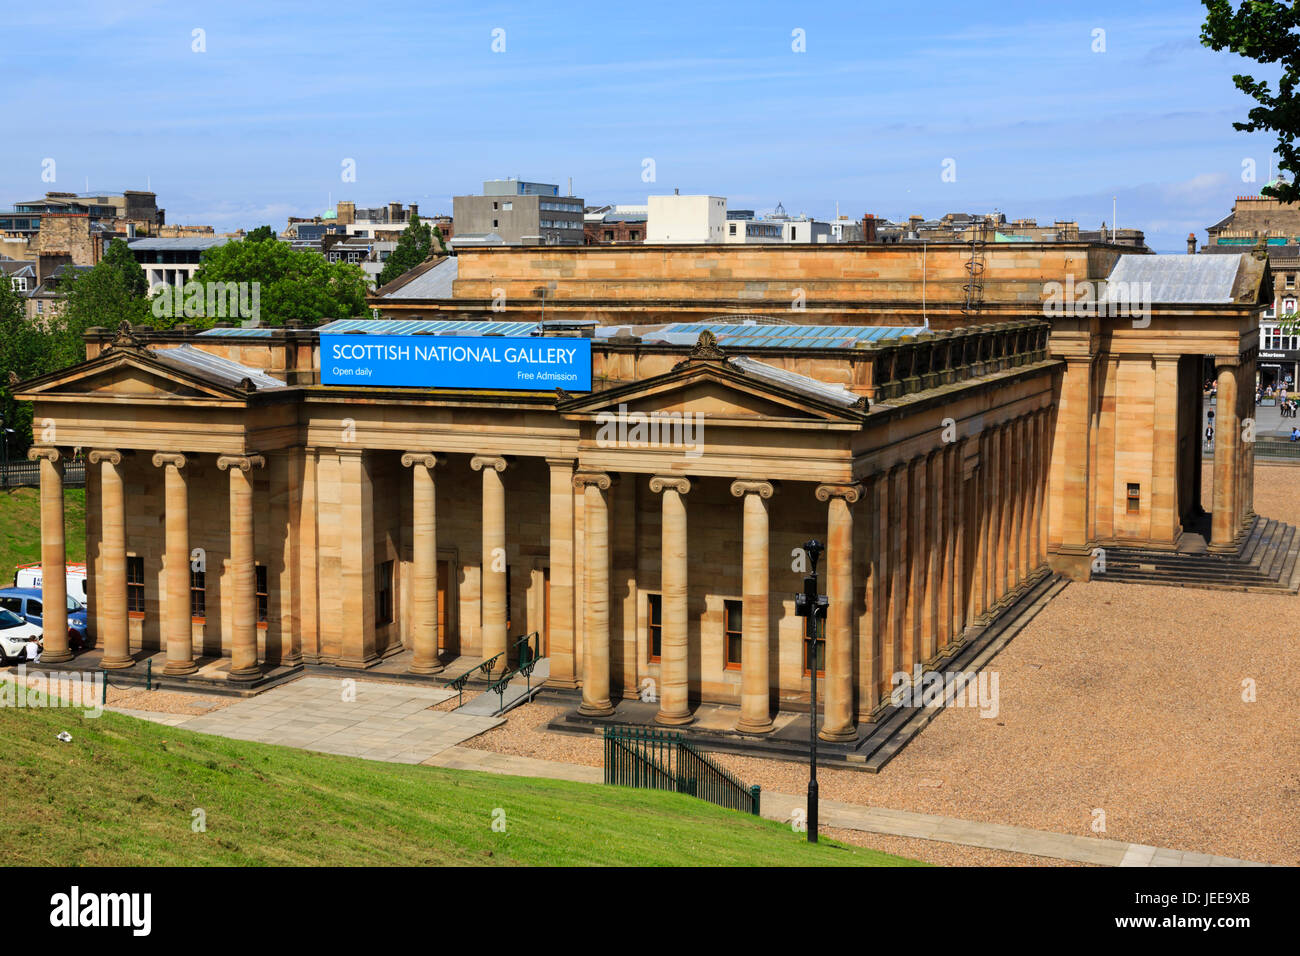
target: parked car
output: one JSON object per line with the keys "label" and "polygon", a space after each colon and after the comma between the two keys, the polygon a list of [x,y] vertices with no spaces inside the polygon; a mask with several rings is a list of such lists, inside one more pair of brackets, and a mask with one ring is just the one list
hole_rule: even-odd
{"label": "parked car", "polygon": [[[68,563],[66,567],[67,593],[84,604],[87,600],[86,586],[87,572],[85,563]],[[20,566],[15,571],[13,587],[41,589],[42,585],[42,566],[39,562]]]}
{"label": "parked car", "polygon": [[0,608],[0,666],[23,662],[36,656],[29,650],[29,645],[40,645],[42,629],[10,611]]}
{"label": "parked car", "polygon": [[[43,603],[41,590],[37,588],[14,587],[0,589],[0,608],[8,611],[39,627],[43,627]],[[88,645],[87,636],[87,611],[85,605],[69,593],[67,597],[68,613],[68,639],[70,648],[77,651],[85,649]]]}

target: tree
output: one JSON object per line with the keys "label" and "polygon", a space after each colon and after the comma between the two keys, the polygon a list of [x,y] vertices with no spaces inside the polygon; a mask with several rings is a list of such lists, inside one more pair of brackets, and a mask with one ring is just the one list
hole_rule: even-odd
{"label": "tree", "polygon": [[93,326],[116,328],[123,320],[135,324],[153,324],[147,293],[147,279],[122,240],[114,240],[99,263],[87,271],[68,270],[59,282],[58,288],[64,295],[63,302],[48,324],[49,338],[48,347],[55,370],[85,361],[84,332]]}
{"label": "tree", "polygon": [[[357,264],[331,263],[317,252],[292,250],[287,243],[276,241],[252,242],[245,240],[226,243],[206,251],[193,278],[199,284],[220,283],[249,284],[241,288],[240,301],[257,302],[257,315],[241,318],[256,318],[264,325],[282,325],[288,320],[314,321],[358,316],[365,313],[367,285],[365,274]],[[223,317],[209,314],[199,317],[186,317],[185,322],[208,329]]]}
{"label": "tree", "polygon": [[20,453],[31,445],[32,405],[15,401],[11,382],[29,379],[54,369],[48,346],[49,334],[26,319],[24,301],[13,289],[8,277],[0,273],[0,414],[3,418],[3,427],[14,429],[12,440],[7,431],[0,434],[0,438],[8,442],[10,453]]}
{"label": "tree", "polygon": [[247,234],[243,241],[248,242],[257,242],[276,239],[278,234],[268,225],[264,225],[256,228]]}
{"label": "tree", "polygon": [[433,246],[434,232],[428,224],[422,223],[416,214],[400,236],[396,247],[391,254],[377,278],[377,285],[382,286],[420,264],[429,258]]}
{"label": "tree", "polygon": [[1229,0],[1202,0],[1208,12],[1201,34],[1202,44],[1216,51],[1226,50],[1262,64],[1280,64],[1282,72],[1275,94],[1268,83],[1243,74],[1233,75],[1234,85],[1258,104],[1248,112],[1248,122],[1233,122],[1235,130],[1250,132],[1264,130],[1276,133],[1279,168],[1292,173],[1292,181],[1270,183],[1261,193],[1289,204],[1300,200],[1300,153],[1294,140],[1300,132],[1300,101],[1295,93],[1300,76],[1300,0],[1247,0],[1234,10]]}

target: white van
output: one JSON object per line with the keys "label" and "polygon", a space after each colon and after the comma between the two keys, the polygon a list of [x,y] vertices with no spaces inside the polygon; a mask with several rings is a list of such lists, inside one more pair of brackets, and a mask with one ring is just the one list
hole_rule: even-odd
{"label": "white van", "polygon": [[[67,593],[83,604],[87,603],[86,586],[87,573],[85,564],[71,564],[66,564],[67,580]],[[14,578],[14,587],[42,588],[42,568],[40,563],[18,566]]]}

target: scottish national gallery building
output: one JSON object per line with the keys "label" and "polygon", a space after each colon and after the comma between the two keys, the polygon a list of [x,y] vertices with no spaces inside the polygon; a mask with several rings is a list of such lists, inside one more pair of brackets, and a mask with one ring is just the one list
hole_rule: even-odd
{"label": "scottish national gallery building", "polygon": [[[339,320],[319,327],[91,330],[83,363],[20,385],[19,398],[35,403],[47,608],[46,661],[70,658],[54,608],[64,562],[61,465],[74,455],[87,462],[86,537],[92,651],[103,668],[127,668],[156,652],[178,680],[202,668],[251,685],[269,671],[316,663],[348,671],[382,666],[445,681],[453,661],[510,667],[516,639],[536,631],[552,687],[567,692],[579,713],[596,718],[651,686],[660,724],[688,724],[701,703],[731,706],[737,731],[761,736],[782,711],[806,710],[815,667],[824,739],[853,740],[886,709],[894,674],[941,666],[1004,612],[1048,580],[1089,577],[1103,548],[1115,567],[1126,553],[1199,551],[1232,563],[1253,530],[1250,445],[1236,439],[1254,380],[1258,314],[1272,298],[1266,260],[1253,256],[1143,256],[1102,244],[1023,244],[988,251],[979,300],[961,291],[972,248],[873,246],[482,249],[464,252],[439,298],[404,304],[392,286],[379,291],[388,320]],[[1059,281],[1106,283],[1119,274],[1151,291],[1146,318],[1043,308]],[[810,538],[827,545],[818,569],[829,604],[822,651],[814,655],[795,607]],[[1218,432],[1210,483],[1202,483],[1201,396],[1206,368],[1217,378]],[[496,274],[510,307],[493,311],[478,274]],[[791,289],[805,289],[806,310],[790,310]],[[523,290],[547,288],[547,304]]]}

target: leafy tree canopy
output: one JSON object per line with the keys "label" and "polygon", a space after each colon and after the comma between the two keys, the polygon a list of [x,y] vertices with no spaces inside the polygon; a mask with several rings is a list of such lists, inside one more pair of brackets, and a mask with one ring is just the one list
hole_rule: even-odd
{"label": "leafy tree canopy", "polygon": [[264,225],[256,228],[249,232],[245,237],[243,241],[248,242],[257,242],[276,239],[278,234],[268,225]]}
{"label": "leafy tree canopy", "polygon": [[1226,50],[1262,64],[1280,64],[1281,74],[1275,92],[1267,80],[1257,80],[1250,75],[1236,74],[1233,78],[1235,86],[1258,104],[1248,112],[1248,122],[1234,122],[1233,127],[1240,131],[1253,132],[1262,130],[1276,133],[1280,168],[1292,174],[1292,182],[1279,182],[1265,186],[1262,193],[1288,203],[1300,201],[1300,154],[1294,141],[1300,130],[1300,101],[1295,94],[1300,73],[1300,0],[1246,0],[1234,9],[1230,0],[1203,0],[1207,15],[1201,34],[1202,44],[1216,51]]}
{"label": "leafy tree canopy", "polygon": [[377,279],[377,285],[382,286],[424,262],[431,255],[436,232],[440,249],[445,249],[441,239],[441,234],[427,224],[421,222],[418,216],[412,216],[410,222],[399,238],[397,245],[390,255]]}
{"label": "leafy tree canopy", "polygon": [[[239,296],[242,302],[258,302],[260,324],[281,326],[288,320],[315,321],[358,316],[365,313],[366,276],[359,266],[346,263],[330,263],[323,255],[310,251],[294,251],[284,241],[232,241],[205,251],[193,281],[200,283],[248,283]],[[224,317],[213,315],[187,317],[184,321],[201,328],[209,328]]]}

